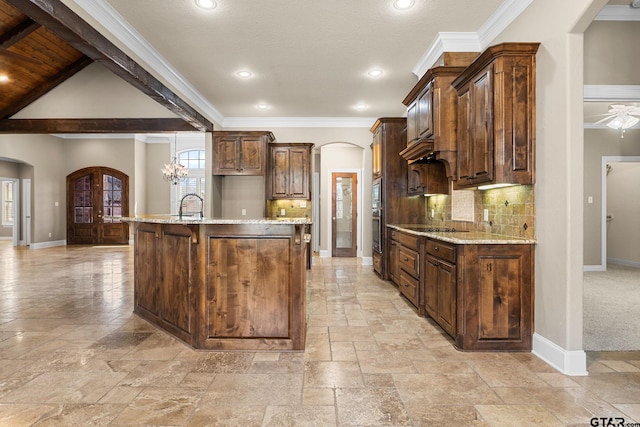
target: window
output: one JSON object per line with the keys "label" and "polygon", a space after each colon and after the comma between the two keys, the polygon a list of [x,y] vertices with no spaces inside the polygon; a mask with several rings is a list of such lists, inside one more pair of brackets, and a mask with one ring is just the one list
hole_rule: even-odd
{"label": "window", "polygon": [[14,222],[14,204],[13,185],[13,181],[0,181],[2,185],[1,195],[2,199],[2,226],[13,226]]}
{"label": "window", "polygon": [[[176,189],[178,202],[187,194],[194,193],[203,198],[205,197],[205,150],[189,150],[178,153],[178,162],[188,168],[188,177],[180,182]],[[183,212],[199,212],[201,208],[200,201],[195,198],[190,198],[185,201],[183,208]]]}

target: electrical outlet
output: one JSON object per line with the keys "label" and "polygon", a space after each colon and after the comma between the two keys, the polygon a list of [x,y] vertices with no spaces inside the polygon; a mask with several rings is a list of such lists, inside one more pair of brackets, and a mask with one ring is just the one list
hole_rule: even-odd
{"label": "electrical outlet", "polygon": [[51,238],[52,237],[52,233],[48,233],[48,237]]}
{"label": "electrical outlet", "polygon": [[431,218],[434,218],[434,209],[431,209]]}
{"label": "electrical outlet", "polygon": [[307,206],[307,205],[306,201],[301,201],[300,204],[300,208],[306,208]]}
{"label": "electrical outlet", "polygon": [[484,209],[483,213],[483,217],[484,221],[488,221],[489,219],[489,213],[488,209]]}
{"label": "electrical outlet", "polygon": [[286,214],[286,212],[284,208],[280,210],[280,216],[285,216]]}
{"label": "electrical outlet", "polygon": [[246,213],[246,209],[242,209],[241,211],[241,215],[246,216],[247,212]]}

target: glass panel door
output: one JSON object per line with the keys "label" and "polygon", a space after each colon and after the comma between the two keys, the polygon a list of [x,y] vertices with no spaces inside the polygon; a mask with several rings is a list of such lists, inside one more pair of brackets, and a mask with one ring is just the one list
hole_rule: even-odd
{"label": "glass panel door", "polygon": [[332,254],[336,257],[355,257],[357,253],[357,225],[356,221],[357,217],[357,175],[352,173],[332,173]]}

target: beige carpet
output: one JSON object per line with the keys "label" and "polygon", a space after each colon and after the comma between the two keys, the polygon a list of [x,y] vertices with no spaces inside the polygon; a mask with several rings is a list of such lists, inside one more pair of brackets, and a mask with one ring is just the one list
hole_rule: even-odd
{"label": "beige carpet", "polygon": [[606,272],[584,272],[584,349],[588,351],[631,351],[640,350],[640,269],[616,264],[609,263]]}

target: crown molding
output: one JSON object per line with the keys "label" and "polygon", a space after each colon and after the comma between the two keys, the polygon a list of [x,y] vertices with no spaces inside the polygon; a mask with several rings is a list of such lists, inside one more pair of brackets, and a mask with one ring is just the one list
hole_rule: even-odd
{"label": "crown molding", "polygon": [[257,128],[278,127],[285,128],[289,127],[312,128],[371,128],[377,119],[375,118],[354,118],[332,117],[228,117],[223,120],[222,124],[223,128]]}
{"label": "crown molding", "polygon": [[481,48],[477,34],[472,32],[442,32],[437,35],[435,39],[427,50],[422,56],[412,70],[413,73],[420,78],[435,64],[444,52],[479,52]]}
{"label": "crown molding", "polygon": [[220,112],[198,91],[149,43],[114,9],[104,0],[75,0],[76,4],[86,11],[91,17],[97,21],[108,31],[171,85],[179,91],[205,115],[214,122],[221,123],[224,118]]}
{"label": "crown molding", "polygon": [[510,24],[514,22],[519,15],[534,1],[532,0],[506,0],[498,8],[487,21],[485,21],[478,31],[478,36],[482,49],[488,47],[497,36],[507,28]]}
{"label": "crown molding", "polygon": [[442,32],[437,34],[436,38],[422,56],[412,70],[413,73],[420,78],[435,64],[444,52],[479,52],[486,47],[531,4],[534,0],[506,0],[479,29],[477,32]]}
{"label": "crown molding", "polygon": [[640,102],[640,85],[584,85],[584,93],[583,97],[585,102],[613,102],[617,101],[628,102]]}
{"label": "crown molding", "polygon": [[634,8],[629,5],[606,5],[593,20],[598,21],[640,21],[640,8]]}

